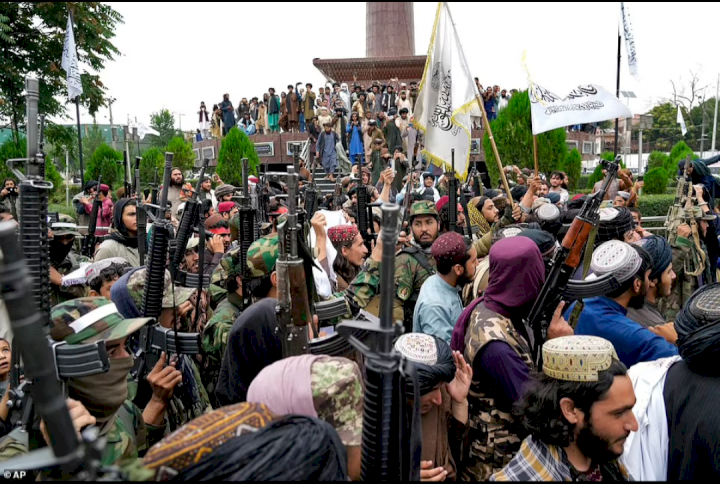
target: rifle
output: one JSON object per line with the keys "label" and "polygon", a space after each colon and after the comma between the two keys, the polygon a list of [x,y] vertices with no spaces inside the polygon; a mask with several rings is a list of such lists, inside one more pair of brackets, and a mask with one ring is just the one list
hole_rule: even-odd
{"label": "rifle", "polygon": [[318,208],[319,193],[317,187],[314,176],[315,170],[315,163],[313,150],[309,150],[308,157],[313,158],[310,164],[311,179],[309,185],[305,191],[305,200],[304,207],[308,219],[311,220]]}
{"label": "rifle", "polygon": [[268,177],[268,167],[266,162],[259,184],[256,186],[257,200],[257,220],[255,234],[255,239],[259,238],[262,233],[262,225],[269,222],[269,213],[268,213],[270,201],[270,190]]}
{"label": "rifle", "polygon": [[[15,351],[19,351],[25,364],[27,388],[31,393],[33,404],[28,393],[23,396],[24,426],[19,430],[26,435],[34,407],[45,422],[51,439],[50,446],[4,462],[0,466],[7,477],[17,472],[22,476],[24,472],[45,469],[51,469],[53,479],[97,480],[98,476],[107,472],[106,478],[110,477],[110,469],[101,469],[101,457],[105,439],[99,439],[97,427],[91,427],[82,432],[83,442],[78,441],[66,403],[60,378],[83,376],[109,370],[109,362],[103,341],[95,345],[80,345],[76,349],[61,343],[51,347],[44,335],[49,316],[42,313],[28,290],[31,285],[29,268],[17,241],[15,224],[3,221],[0,225],[0,249],[3,255],[3,263],[0,267],[0,283],[15,341]],[[89,348],[92,362],[83,361]],[[92,358],[92,349],[101,361]]]}
{"label": "rifle", "polygon": [[[53,187],[52,182],[45,180],[45,158],[42,148],[44,141],[44,116],[40,116],[40,134],[38,138],[38,118],[39,84],[38,79],[26,78],[26,89],[27,131],[26,135],[27,151],[27,158],[7,160],[7,165],[19,180],[19,195],[20,199],[19,222],[21,247],[29,268],[33,294],[42,314],[49,317],[51,302],[50,297],[48,220],[48,193]],[[13,165],[17,162],[24,162],[26,166],[25,175]]]}
{"label": "rifle", "polygon": [[130,162],[129,158],[130,154],[129,145],[131,135],[129,131],[127,126],[125,126],[124,133],[125,147],[124,154],[123,158],[124,166],[123,170],[125,175],[124,185],[125,189],[125,194],[126,198],[130,198],[132,194],[132,190],[133,188],[132,183],[128,181],[128,178],[132,178],[132,171],[130,171],[130,176],[128,176],[128,171],[131,170]]}
{"label": "rifle", "polygon": [[297,220],[296,201],[298,182],[298,177],[293,167],[288,167],[287,177],[288,193],[288,212],[286,222],[278,226],[279,250],[279,257],[276,264],[278,283],[278,304],[277,308],[279,326],[282,333],[283,349],[283,357],[294,356],[308,353],[308,327],[312,318],[305,277],[305,273],[303,261],[298,252],[299,246],[299,237],[301,230]]}
{"label": "rifle", "polygon": [[96,240],[97,217],[102,205],[102,201],[98,199],[100,191],[102,177],[100,174],[98,177],[97,187],[88,224],[88,233],[84,241],[82,249],[82,254],[87,257],[93,257],[95,252]]}
{"label": "rifle", "polygon": [[[179,226],[175,240],[175,245],[171,262],[171,275],[174,281],[177,278],[187,245],[188,241],[192,234],[192,229],[197,223],[201,204],[198,199],[206,169],[209,164],[209,160],[205,157],[195,189],[190,199],[185,202],[185,208]],[[198,275],[202,277],[202,273]],[[201,258],[204,255],[200,254]]]}
{"label": "rifle", "polygon": [[[292,149],[293,155],[293,161],[294,171],[298,178],[298,182],[299,182],[300,170],[300,166],[299,162],[300,158],[300,153],[299,146],[293,145]],[[300,227],[304,227],[305,220],[306,216],[306,212],[303,208],[298,208],[297,213],[297,220]],[[298,190],[296,193],[296,197],[299,193],[299,183],[298,184]]]}
{"label": "rifle", "polygon": [[140,173],[140,165],[142,158],[138,156],[135,159],[136,162],[134,175],[135,192],[137,196],[136,202],[137,220],[137,229],[138,251],[140,267],[145,265],[145,263],[147,230],[147,215],[143,203],[143,195],[141,190]]}
{"label": "rifle", "polygon": [[341,174],[338,174],[336,180],[333,194],[332,203],[332,210],[341,210],[342,208],[341,204],[342,190],[342,178]]}
{"label": "rifle", "polygon": [[621,286],[611,273],[592,281],[574,282],[570,285],[570,279],[583,261],[583,249],[588,245],[585,255],[586,263],[593,249],[595,229],[599,221],[599,210],[608,188],[617,175],[620,157],[614,162],[602,161],[603,167],[608,171],[600,190],[593,195],[587,198],[581,210],[571,225],[551,263],[550,271],[540,292],[526,320],[527,326],[533,329],[534,337],[533,356],[540,369],[542,365],[541,348],[547,337],[547,331],[554,312],[563,296],[575,298],[601,296]]}
{"label": "rifle", "polygon": [[702,285],[701,275],[703,274],[705,267],[705,255],[700,244],[697,222],[694,217],[693,212],[693,186],[688,171],[692,161],[692,156],[689,155],[685,161],[683,177],[679,177],[676,189],[675,200],[669,211],[664,225],[667,230],[668,238],[668,242],[674,247],[678,236],[678,229],[681,224],[686,223],[690,226],[693,241],[695,245],[695,254],[691,257],[686,258],[684,270],[686,275],[693,277],[697,277],[699,285]]}
{"label": "rifle", "polygon": [[[137,381],[143,376],[148,367],[154,366],[157,357],[161,352],[181,354],[198,354],[200,349],[200,335],[196,333],[184,333],[170,330],[157,325],[151,326],[144,326],[137,334],[137,349],[135,353],[135,364],[131,374]],[[141,311],[144,317],[154,318],[156,322],[161,313],[165,278],[165,266],[170,236],[170,222],[163,217],[154,220],[150,246],[149,257],[146,266],[146,278]],[[166,206],[172,168],[173,153],[165,153],[164,185],[160,197],[161,206]]]}
{"label": "rifle", "polygon": [[[150,183],[149,185],[151,189],[151,205],[157,206],[158,202],[158,168],[155,169],[154,179],[153,183]],[[159,217],[164,213],[165,208],[163,207],[161,211],[159,212],[156,211],[156,216]]]}
{"label": "rifle", "polygon": [[242,161],[243,189],[240,201],[239,218],[240,240],[240,264],[242,279],[243,306],[242,310],[246,309],[252,302],[250,291],[248,284],[250,276],[247,264],[247,253],[251,244],[256,240],[254,227],[255,227],[254,217],[255,213],[252,207],[249,192],[249,160],[243,157]]}
{"label": "rifle", "polygon": [[367,188],[362,179],[363,155],[356,155],[356,160],[359,167],[359,183],[357,189],[357,224],[358,228],[369,254],[372,250],[372,246],[374,227],[372,215],[372,207],[370,207],[367,200],[368,196],[367,192]]}
{"label": "rifle", "polygon": [[[420,480],[420,451],[421,447],[418,380],[416,368],[394,350],[392,340],[402,332],[402,327],[393,320],[393,296],[395,265],[395,247],[398,236],[399,205],[384,204],[382,208],[383,214],[382,237],[383,249],[380,286],[383,290],[380,305],[380,323],[365,321],[344,321],[336,327],[338,333],[365,356],[365,384],[364,413],[362,439],[362,480],[369,482],[384,481],[395,482]],[[414,406],[408,411],[405,382],[412,381]],[[368,341],[372,342],[370,348],[360,340],[366,331],[372,334]]]}

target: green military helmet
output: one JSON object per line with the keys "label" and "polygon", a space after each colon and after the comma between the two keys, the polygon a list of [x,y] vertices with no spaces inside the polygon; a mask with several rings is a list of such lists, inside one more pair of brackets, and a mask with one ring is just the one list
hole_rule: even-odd
{"label": "green military helmet", "polygon": [[259,239],[252,243],[247,252],[247,259],[248,269],[252,277],[262,277],[272,273],[275,269],[276,262],[279,255],[278,234],[273,234]]}
{"label": "green military helmet", "polygon": [[[189,300],[196,289],[174,285],[174,292],[170,274],[168,270],[165,270],[162,309],[173,308],[180,305]],[[142,307],[142,303],[147,274],[147,269],[143,267],[132,272],[129,277],[127,283],[127,290],[133,301],[138,309]]]}
{"label": "green military helmet", "polygon": [[434,202],[425,200],[415,202],[411,205],[409,218],[411,219],[417,216],[431,216],[438,217],[438,213]]}
{"label": "green military helmet", "polygon": [[69,300],[54,306],[51,310],[50,325],[51,323],[50,335],[54,341],[64,341],[69,344],[89,344],[101,341],[115,341],[127,337],[140,329],[146,324],[152,321],[152,318],[137,318],[125,319],[118,311],[115,304],[103,297],[86,297]]}

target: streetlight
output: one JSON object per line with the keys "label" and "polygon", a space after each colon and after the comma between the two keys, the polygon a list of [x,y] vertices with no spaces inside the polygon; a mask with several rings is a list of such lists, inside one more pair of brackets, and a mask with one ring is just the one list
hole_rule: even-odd
{"label": "streetlight", "polygon": [[182,118],[185,114],[184,113],[174,112],[172,113],[178,115],[179,125],[179,129],[182,133]]}
{"label": "streetlight", "polygon": [[[638,168],[639,172],[642,165],[643,147],[643,139],[642,141],[643,130],[647,129],[651,129],[653,124],[653,114],[645,114],[640,116],[639,131],[639,159]],[[645,164],[645,168],[644,172],[648,171],[647,170],[647,164]]]}
{"label": "streetlight", "polygon": [[112,141],[113,149],[116,149],[117,134],[117,130],[114,125],[113,118],[112,109],[112,105],[117,99],[111,96],[108,100],[109,113],[111,130]]}

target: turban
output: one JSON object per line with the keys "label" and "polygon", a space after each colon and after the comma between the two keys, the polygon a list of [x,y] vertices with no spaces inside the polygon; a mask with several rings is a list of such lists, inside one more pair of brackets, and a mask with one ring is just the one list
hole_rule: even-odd
{"label": "turban", "polygon": [[[449,195],[448,197],[447,195],[442,197],[438,200],[436,204],[436,208],[438,212],[449,202]],[[458,203],[458,212],[463,212],[462,206]]]}
{"label": "turban", "polygon": [[[449,344],[435,336],[419,333],[408,333],[399,337],[395,344],[395,350],[414,363],[418,373],[419,391],[421,396],[428,394],[439,384],[443,382],[449,383],[455,378],[456,366]],[[407,386],[411,386],[410,381]]]}
{"label": "turban", "polygon": [[611,240],[617,240],[624,241],[624,235],[635,227],[631,212],[627,208],[621,207],[609,208],[600,210],[600,218],[596,240],[596,247],[605,242]]}
{"label": "turban", "polygon": [[551,255],[552,251],[556,248],[556,241],[552,234],[542,230],[532,229],[527,229],[517,235],[519,236],[526,237],[535,242],[543,256]]}
{"label": "turban", "polygon": [[334,244],[345,242],[352,242],[359,233],[358,229],[354,226],[350,225],[340,225],[331,228],[327,230],[329,240]]}
{"label": "turban", "polygon": [[672,262],[672,248],[666,239],[653,235],[648,237],[644,238],[637,242],[637,244],[647,251],[651,257],[653,262],[651,270],[650,279],[654,280],[660,278],[664,272]]}

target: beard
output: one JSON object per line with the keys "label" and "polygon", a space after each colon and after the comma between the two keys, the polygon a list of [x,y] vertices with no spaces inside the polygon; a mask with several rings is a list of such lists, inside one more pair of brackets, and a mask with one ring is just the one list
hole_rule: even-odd
{"label": "beard", "polygon": [[418,245],[423,249],[427,249],[431,247],[434,241],[422,241],[418,238],[415,239],[415,240]]}
{"label": "beard", "polygon": [[645,299],[647,295],[647,290],[644,284],[643,285],[640,294],[633,295],[628,304],[628,307],[634,309],[639,310],[643,308],[645,304]]}
{"label": "beard", "polygon": [[590,457],[592,461],[592,465],[600,464],[601,465],[619,458],[622,454],[617,454],[611,450],[611,445],[616,442],[609,442],[604,438],[596,433],[590,422],[589,416],[586,419],[586,425],[579,433],[577,439],[577,446],[586,457]]}
{"label": "beard", "polygon": [[170,186],[182,186],[184,181],[184,177],[177,182],[176,182],[174,178],[171,178]]}

